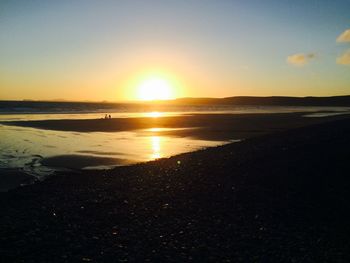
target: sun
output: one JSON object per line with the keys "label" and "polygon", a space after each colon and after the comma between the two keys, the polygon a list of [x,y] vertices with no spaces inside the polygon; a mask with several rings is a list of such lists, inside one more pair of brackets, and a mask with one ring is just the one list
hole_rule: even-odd
{"label": "sun", "polygon": [[144,80],[139,84],[139,85],[137,89],[137,95],[138,99],[147,101],[156,100],[167,100],[174,99],[174,91],[172,86],[168,80],[160,78],[149,78]]}

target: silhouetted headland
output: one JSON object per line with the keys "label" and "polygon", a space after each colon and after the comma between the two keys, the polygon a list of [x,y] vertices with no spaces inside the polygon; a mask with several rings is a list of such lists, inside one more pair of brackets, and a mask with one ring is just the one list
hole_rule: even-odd
{"label": "silhouetted headland", "polygon": [[273,106],[350,106],[350,96],[345,96],[318,97],[307,96],[309,97],[299,97],[277,96],[260,97],[254,96],[240,96],[221,98],[182,98],[174,100],[173,103],[178,104],[190,104],[194,105],[198,104],[207,105],[250,105]]}

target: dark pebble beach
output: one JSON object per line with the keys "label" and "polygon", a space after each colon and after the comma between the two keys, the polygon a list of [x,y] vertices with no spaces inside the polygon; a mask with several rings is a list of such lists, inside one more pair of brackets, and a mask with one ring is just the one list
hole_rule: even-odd
{"label": "dark pebble beach", "polygon": [[0,193],[0,262],[227,262],[350,262],[350,118],[338,120],[251,138],[239,142],[141,164],[116,168],[112,170],[100,171],[69,172],[60,174],[41,182]]}

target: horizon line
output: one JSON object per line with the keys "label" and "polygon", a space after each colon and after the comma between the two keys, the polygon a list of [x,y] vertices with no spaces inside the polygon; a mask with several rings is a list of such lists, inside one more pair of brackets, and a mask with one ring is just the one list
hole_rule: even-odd
{"label": "horizon line", "polygon": [[350,93],[345,95],[341,95],[319,96],[312,96],[314,95],[306,96],[290,96],[280,95],[260,96],[242,95],[238,96],[218,97],[181,97],[172,99],[164,100],[114,100],[116,101],[102,100],[97,101],[91,100],[80,100],[58,99],[42,99],[44,100],[38,99],[0,99],[0,102],[10,101],[17,102],[55,102],[60,103],[58,102],[77,103],[147,103],[173,102],[177,100],[192,99],[202,100],[206,99],[219,100],[234,98],[296,98],[300,99],[307,98],[325,98],[346,97],[350,97]]}

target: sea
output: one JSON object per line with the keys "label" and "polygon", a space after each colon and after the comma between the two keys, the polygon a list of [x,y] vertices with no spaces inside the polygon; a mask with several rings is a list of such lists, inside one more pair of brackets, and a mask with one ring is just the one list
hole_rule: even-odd
{"label": "sea", "polygon": [[[231,142],[226,140],[218,141],[213,141],[187,137],[165,135],[157,132],[164,131],[164,128],[155,127],[150,130],[136,130],[113,132],[77,132],[48,130],[8,125],[14,121],[46,120],[71,119],[100,119],[110,114],[112,118],[129,118],[140,117],[159,118],[167,116],[180,116],[185,114],[224,113],[236,114],[259,113],[275,113],[304,112],[306,117],[321,117],[346,113],[350,111],[350,107],[315,107],[259,106],[207,105],[181,105],[153,103],[116,103],[66,102],[12,101],[0,101],[0,187],[1,185],[1,174],[16,171],[26,174],[41,180],[58,171],[65,171],[71,169],[110,169],[117,166],[131,164],[169,157],[178,154],[225,144]],[[69,166],[46,161],[48,159],[53,160],[57,157],[68,157],[64,160],[79,160],[77,166]]]}

